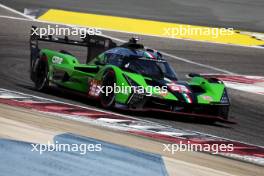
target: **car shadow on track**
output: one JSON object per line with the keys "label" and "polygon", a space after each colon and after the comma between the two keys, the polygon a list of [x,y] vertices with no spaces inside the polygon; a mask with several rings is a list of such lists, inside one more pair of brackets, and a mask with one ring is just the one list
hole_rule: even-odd
{"label": "car shadow on track", "polygon": [[210,120],[202,118],[196,117],[187,116],[175,114],[170,114],[162,112],[154,112],[150,111],[138,112],[134,112],[134,110],[131,114],[131,111],[122,110],[116,109],[115,112],[121,113],[125,115],[129,115],[131,116],[132,114],[138,118],[141,118],[145,120],[154,119],[157,121],[163,120],[161,121],[166,121],[166,124],[170,124],[170,122],[178,122],[192,124],[203,125],[207,126],[212,126],[224,128],[231,128],[233,127],[228,125],[230,124],[222,124],[224,123],[217,122],[214,120]]}

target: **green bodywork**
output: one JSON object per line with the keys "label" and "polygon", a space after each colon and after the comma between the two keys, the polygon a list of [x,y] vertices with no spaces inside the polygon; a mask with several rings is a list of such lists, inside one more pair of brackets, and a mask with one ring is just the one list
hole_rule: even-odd
{"label": "green bodywork", "polygon": [[[48,74],[49,81],[56,84],[72,90],[80,92],[88,95],[89,87],[89,81],[94,80],[101,81],[103,77],[105,72],[110,69],[115,72],[116,80],[116,85],[121,86],[130,86],[130,85],[124,75],[128,76],[131,79],[139,85],[145,87],[149,86],[145,80],[150,78],[144,76],[139,74],[125,71],[113,65],[96,64],[101,62],[104,58],[104,54],[99,55],[87,64],[83,64],[79,63],[78,59],[71,55],[47,49],[42,49],[39,54],[47,56],[48,62],[49,73]],[[211,83],[206,79],[202,77],[197,76],[190,79],[191,80],[187,83],[191,86],[198,86],[204,90],[204,92],[196,95],[197,97],[197,103],[204,104],[219,103],[221,99],[225,90],[225,87],[223,83]],[[159,94],[153,91],[153,95],[162,99],[170,100],[174,101],[178,101],[177,97],[169,91],[166,95]],[[130,94],[121,93],[117,93],[115,97],[115,102],[125,104],[129,98]],[[67,73],[69,79],[65,80],[59,79],[55,79],[54,74],[57,72]],[[85,69],[87,71],[82,71]],[[189,102],[186,100],[187,104]]]}

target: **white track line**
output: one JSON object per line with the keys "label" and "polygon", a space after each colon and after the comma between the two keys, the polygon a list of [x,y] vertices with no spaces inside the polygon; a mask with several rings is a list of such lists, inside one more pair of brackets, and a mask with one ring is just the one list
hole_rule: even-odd
{"label": "white track line", "polygon": [[[173,55],[168,53],[162,52],[163,55],[170,57],[177,60],[185,62],[191,64],[206,68],[216,71],[217,71],[228,74],[237,74],[233,72],[232,72],[222,69],[212,66],[196,62],[183,58]],[[191,68],[190,69],[191,71]]]}
{"label": "white track line", "polygon": [[24,17],[28,19],[30,19],[34,20],[34,18],[30,17],[31,16],[25,15],[25,14],[14,9],[4,5],[0,3],[0,7],[14,13]]}
{"label": "white track line", "polygon": [[2,15],[0,15],[0,18],[10,19],[15,20],[27,21],[31,22],[29,21],[34,21],[31,19],[23,18],[10,16]]}

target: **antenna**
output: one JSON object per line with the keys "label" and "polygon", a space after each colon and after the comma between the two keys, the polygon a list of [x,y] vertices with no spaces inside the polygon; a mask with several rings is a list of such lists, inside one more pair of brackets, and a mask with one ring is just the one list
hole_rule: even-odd
{"label": "antenna", "polygon": [[131,38],[130,38],[128,42],[121,45],[121,47],[123,47],[133,49],[142,49],[145,47],[141,44],[137,43],[139,39],[137,37],[133,37]]}
{"label": "antenna", "polygon": [[129,39],[129,43],[136,44],[138,43],[136,42],[140,39],[137,37],[133,37]]}

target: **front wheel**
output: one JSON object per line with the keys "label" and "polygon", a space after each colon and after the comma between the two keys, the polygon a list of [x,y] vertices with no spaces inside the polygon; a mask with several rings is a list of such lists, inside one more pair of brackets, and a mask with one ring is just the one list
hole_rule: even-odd
{"label": "front wheel", "polygon": [[100,94],[100,99],[101,105],[105,108],[109,108],[113,107],[115,103],[115,99],[114,84],[116,83],[116,79],[115,72],[112,70],[110,70],[106,72],[103,78],[102,84],[103,90]]}

